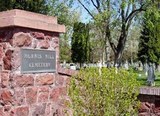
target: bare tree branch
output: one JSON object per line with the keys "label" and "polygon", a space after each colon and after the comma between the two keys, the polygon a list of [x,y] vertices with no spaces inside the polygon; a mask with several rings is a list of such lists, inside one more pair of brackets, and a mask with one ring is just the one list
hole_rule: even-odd
{"label": "bare tree branch", "polygon": [[[101,10],[100,10],[100,1],[99,0],[96,0],[96,4],[95,3],[94,0],[91,0],[92,3],[93,5],[98,10],[99,13],[101,13]],[[97,5],[96,5],[97,4]]]}
{"label": "bare tree branch", "polygon": [[95,18],[91,12],[89,10],[81,1],[82,0],[78,0],[78,1],[82,6],[89,14],[94,20]]}
{"label": "bare tree branch", "polygon": [[114,53],[117,53],[117,49],[114,43],[110,41],[109,42],[109,43]]}
{"label": "bare tree branch", "polygon": [[100,8],[100,1],[98,0],[96,0],[98,9]]}
{"label": "bare tree branch", "polygon": [[109,23],[108,21],[105,29],[105,39],[106,37],[114,53],[118,52],[117,51],[117,49],[114,43],[112,42],[110,29],[109,24]]}
{"label": "bare tree branch", "polygon": [[129,22],[128,21],[133,19],[133,17],[137,15],[139,12],[144,11],[146,10],[142,7],[145,5],[142,5],[139,9],[133,10],[128,16],[125,21],[125,22]]}
{"label": "bare tree branch", "polygon": [[101,6],[105,12],[106,9],[104,0],[101,1]]}
{"label": "bare tree branch", "polygon": [[124,13],[124,9],[122,9],[121,12],[122,24],[122,26],[124,22],[125,24],[125,18]]}
{"label": "bare tree branch", "polygon": [[139,13],[146,10],[141,9],[136,9],[138,10],[134,10],[136,11],[132,13],[132,16],[131,14],[129,18],[128,16],[128,21],[126,22],[127,26],[126,24],[126,29],[127,31],[130,26],[133,18]]}
{"label": "bare tree branch", "polygon": [[127,8],[125,17],[127,17],[129,13],[130,9],[131,3],[129,3]]}
{"label": "bare tree branch", "polygon": [[96,9],[99,9],[100,5],[99,0],[96,0],[97,5],[95,4],[93,0],[91,0],[91,1],[93,5]]}

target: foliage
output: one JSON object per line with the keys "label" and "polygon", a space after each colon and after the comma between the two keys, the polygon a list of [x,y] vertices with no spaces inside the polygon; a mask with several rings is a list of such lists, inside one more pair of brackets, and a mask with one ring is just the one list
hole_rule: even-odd
{"label": "foliage", "polygon": [[29,11],[34,12],[45,14],[47,14],[48,10],[48,8],[47,1],[45,0],[1,0],[0,3],[0,11],[4,11],[14,9],[20,9]]}
{"label": "foliage", "polygon": [[158,64],[160,63],[160,14],[159,9],[158,11],[156,7],[154,9],[146,11],[145,15],[144,13],[143,24],[143,30],[142,30],[140,39],[138,55],[139,60],[143,62],[143,63],[146,62],[150,62]]}
{"label": "foliage", "polygon": [[89,46],[90,48],[89,43],[89,29],[88,25],[85,24],[80,22],[78,22],[74,24],[72,40],[71,44],[72,56],[71,54],[72,60],[72,61],[76,63],[80,63],[80,64],[88,61],[89,57],[89,50],[90,50]]}
{"label": "foliage", "polygon": [[138,49],[139,40],[141,33],[141,28],[139,24],[139,26],[135,25],[136,26],[131,26],[133,27],[129,30],[128,41],[126,43],[124,50],[124,55],[123,53],[122,61],[126,61],[127,60],[131,62],[133,65],[133,60],[134,62],[137,61],[137,57]]}
{"label": "foliage", "polygon": [[[70,43],[66,43],[69,41],[65,40],[65,36],[63,36],[67,34],[64,34],[60,39],[60,62],[65,62],[63,61],[70,62],[71,62],[71,48],[69,44]],[[66,39],[67,39],[67,38],[66,37]]]}
{"label": "foliage", "polygon": [[65,61],[67,62],[71,62],[71,48],[70,43],[73,31],[73,27],[75,22],[79,21],[80,17],[79,19],[80,15],[78,11],[76,10],[78,9],[73,9],[72,6],[72,2],[66,2],[69,0],[60,0],[62,1],[56,0],[50,0],[49,8],[49,12],[48,14],[52,16],[56,16],[58,19],[58,23],[61,24],[65,25],[66,31],[65,33],[61,34],[60,39],[60,60],[61,62]]}
{"label": "foliage", "polygon": [[[101,54],[105,53],[107,58],[107,47],[109,44],[113,51],[115,59],[114,58],[115,62],[116,63],[120,64],[121,62],[122,55],[124,50],[128,35],[128,32],[130,28],[133,23],[134,19],[136,19],[136,18],[140,12],[145,11],[148,6],[149,5],[150,5],[152,1],[150,0],[145,1],[139,0],[105,0],[101,1],[97,0],[96,1],[90,0],[78,0],[79,4],[85,9],[92,18],[95,23],[95,26],[98,28],[96,29],[101,31],[101,33],[96,33],[102,35],[103,39],[99,39],[105,44],[102,45],[102,49],[105,51]],[[114,30],[118,30],[117,32],[118,34],[116,38],[112,36],[114,35],[113,34]]]}
{"label": "foliage", "polygon": [[69,94],[71,98],[72,102],[70,106],[73,110],[75,116],[83,115],[84,116],[132,116],[137,114],[137,109],[139,105],[139,100],[138,102],[137,97],[139,89],[139,84],[136,80],[137,76],[135,73],[126,71],[121,69],[120,68],[116,74],[116,69],[112,69],[102,68],[101,72],[102,72],[100,76],[99,71],[97,68],[87,68],[82,70],[76,76],[72,77],[69,90]]}
{"label": "foliage", "polygon": [[71,3],[66,2],[69,0],[60,0],[62,1],[56,0],[50,0],[49,8],[49,12],[48,14],[53,16],[57,16],[58,18],[58,23],[60,24],[64,24],[68,26],[72,26],[71,25],[73,26],[76,21],[78,20],[79,16],[79,15],[78,11],[73,9],[74,10],[71,10],[72,6]]}

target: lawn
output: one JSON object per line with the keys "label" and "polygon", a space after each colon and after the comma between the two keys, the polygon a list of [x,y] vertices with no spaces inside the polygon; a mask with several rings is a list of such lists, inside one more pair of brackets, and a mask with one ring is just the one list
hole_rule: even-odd
{"label": "lawn", "polygon": [[[138,76],[137,79],[140,83],[142,86],[147,86],[147,77],[144,72],[145,71],[135,71],[135,74],[136,72]],[[156,77],[155,82],[155,86],[160,86],[160,72],[156,71],[155,73]]]}

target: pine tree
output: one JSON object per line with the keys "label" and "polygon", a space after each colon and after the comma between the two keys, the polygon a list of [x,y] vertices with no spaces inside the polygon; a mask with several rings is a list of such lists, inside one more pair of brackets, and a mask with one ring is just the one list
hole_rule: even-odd
{"label": "pine tree", "polygon": [[156,12],[155,10],[150,11],[152,10],[149,11],[144,14],[143,23],[143,31],[142,29],[139,45],[138,57],[139,59],[142,63],[146,62],[150,62],[158,64],[160,63],[160,16],[159,12]]}
{"label": "pine tree", "polygon": [[80,23],[78,22],[74,24],[74,28],[73,31],[74,31],[73,33],[71,45],[72,45],[71,47],[72,53],[71,57],[73,62],[76,63],[80,63],[80,65],[83,63],[88,61],[89,57],[89,49],[90,51],[89,44],[89,30],[88,25],[83,24],[85,23]]}
{"label": "pine tree", "polygon": [[4,11],[14,9],[18,9],[25,10],[38,13],[47,14],[49,9],[48,5],[47,4],[47,0],[1,0],[0,3],[0,11]]}

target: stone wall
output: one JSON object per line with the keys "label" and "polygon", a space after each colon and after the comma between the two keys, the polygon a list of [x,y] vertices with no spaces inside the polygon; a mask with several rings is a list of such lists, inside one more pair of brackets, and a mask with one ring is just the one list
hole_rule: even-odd
{"label": "stone wall", "polygon": [[[67,94],[67,84],[68,86],[70,76],[74,73],[72,70],[62,69],[59,65],[59,32],[45,31],[47,30],[34,29],[30,27],[22,27],[18,25],[14,24],[9,25],[2,27],[0,22],[0,28],[1,26],[0,33],[0,116],[64,116],[64,111],[70,112],[70,110],[66,107],[66,103],[70,101],[69,100]],[[32,49],[36,49],[55,50],[56,52],[56,73],[37,73],[21,74],[21,55],[20,48]],[[23,14],[27,14],[22,16],[28,16],[28,15],[25,10],[19,15]],[[14,12],[22,12],[19,10],[14,10]],[[37,15],[35,14],[32,13],[32,16]],[[5,16],[5,13],[1,13]],[[23,24],[26,22],[20,22]],[[37,22],[37,18],[36,20],[35,24]],[[41,27],[40,25],[36,27]],[[10,12],[13,13],[13,11]]]}
{"label": "stone wall", "polygon": [[139,95],[139,98],[141,102],[139,112],[139,116],[159,116],[160,114],[160,96],[148,95]]}
{"label": "stone wall", "polygon": [[139,99],[141,103],[140,102],[139,116],[159,116],[160,114],[160,89],[157,87],[141,87],[140,91],[140,95],[138,96],[138,100]]}

